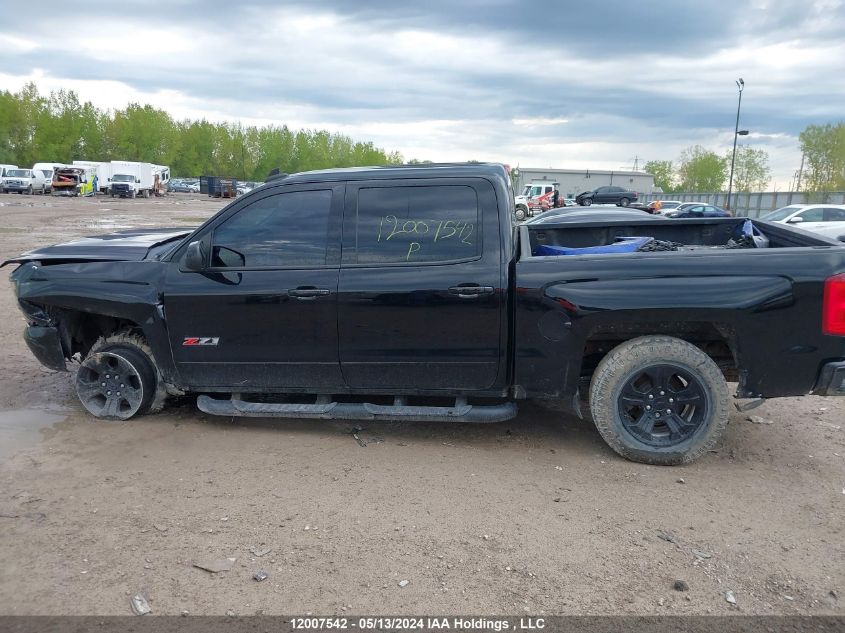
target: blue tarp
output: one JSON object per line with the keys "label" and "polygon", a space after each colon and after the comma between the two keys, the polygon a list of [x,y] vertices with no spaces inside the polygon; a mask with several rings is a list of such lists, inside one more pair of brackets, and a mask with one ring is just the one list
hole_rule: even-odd
{"label": "blue tarp", "polygon": [[635,252],[644,245],[655,239],[651,237],[639,237],[629,236],[627,237],[618,237],[615,243],[609,245],[575,248],[559,246],[543,245],[538,246],[534,251],[533,256],[583,255],[587,254],[628,253]]}

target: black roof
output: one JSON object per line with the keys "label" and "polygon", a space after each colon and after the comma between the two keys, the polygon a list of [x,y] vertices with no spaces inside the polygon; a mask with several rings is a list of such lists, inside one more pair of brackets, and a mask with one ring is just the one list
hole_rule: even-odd
{"label": "black roof", "polygon": [[397,178],[424,178],[474,176],[498,179],[502,178],[507,179],[508,175],[504,165],[497,163],[423,163],[425,164],[340,168],[302,172],[280,177],[269,178],[267,182],[288,184],[312,182],[335,181],[388,179]]}

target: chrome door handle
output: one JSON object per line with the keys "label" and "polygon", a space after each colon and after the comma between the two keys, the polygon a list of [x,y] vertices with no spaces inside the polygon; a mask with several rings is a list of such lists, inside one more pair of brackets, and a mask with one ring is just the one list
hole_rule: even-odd
{"label": "chrome door handle", "polygon": [[295,298],[306,299],[312,299],[321,296],[329,295],[331,291],[329,289],[321,288],[296,288],[288,291],[288,295]]}
{"label": "chrome door handle", "polygon": [[491,286],[467,285],[463,285],[459,286],[454,286],[449,288],[449,293],[457,296],[461,298],[474,298],[479,296],[493,294],[495,289]]}

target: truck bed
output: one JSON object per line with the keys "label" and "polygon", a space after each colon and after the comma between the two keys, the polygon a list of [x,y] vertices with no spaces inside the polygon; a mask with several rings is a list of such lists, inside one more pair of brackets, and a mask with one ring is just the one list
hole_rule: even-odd
{"label": "truck bed", "polygon": [[[536,256],[539,246],[553,246],[574,248],[584,248],[613,245],[619,238],[650,237],[663,242],[669,242],[691,248],[679,248],[681,252],[699,247],[714,248],[725,247],[749,219],[745,218],[678,219],[649,219],[641,221],[625,222],[538,224],[521,226],[523,233],[522,243],[528,247],[521,251],[521,257]],[[842,245],[834,240],[809,232],[759,220],[752,220],[753,226],[768,239],[768,248],[822,247]]]}
{"label": "truck bed", "polygon": [[[515,359],[516,384],[529,396],[571,398],[609,348],[638,334],[664,334],[683,337],[718,359],[728,378],[738,382],[740,397],[772,397],[807,394],[815,388],[825,360],[845,357],[845,338],[822,334],[822,300],[825,280],[845,271],[845,247],[839,242],[791,227],[754,220],[758,233],[769,242],[766,248],[726,248],[746,218],[678,219],[639,219],[596,222],[529,224],[518,227],[518,256],[516,264]],[[593,247],[607,247],[626,237],[654,238],[673,245],[674,250],[623,253],[595,252]]]}

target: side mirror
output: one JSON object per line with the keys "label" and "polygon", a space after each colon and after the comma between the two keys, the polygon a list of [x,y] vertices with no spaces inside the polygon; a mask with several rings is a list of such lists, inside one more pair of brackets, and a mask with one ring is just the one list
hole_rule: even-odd
{"label": "side mirror", "polygon": [[202,241],[194,241],[188,245],[184,261],[184,269],[190,271],[202,271],[205,265],[205,259]]}
{"label": "side mirror", "polygon": [[140,183],[140,179],[138,178],[135,179],[136,184],[139,184]]}
{"label": "side mirror", "polygon": [[802,217],[798,216],[790,218],[787,222],[788,223],[801,223],[805,220]]}

